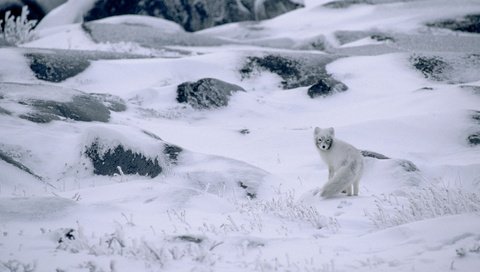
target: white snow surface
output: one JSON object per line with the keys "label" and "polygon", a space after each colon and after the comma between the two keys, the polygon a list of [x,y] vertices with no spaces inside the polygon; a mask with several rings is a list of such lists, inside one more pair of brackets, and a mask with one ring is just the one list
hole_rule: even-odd
{"label": "white snow surface", "polygon": [[[461,86],[427,79],[409,63],[409,52],[381,54],[374,56],[345,56],[327,65],[327,71],[349,87],[348,91],[312,100],[307,94],[308,86],[282,91],[279,76],[265,71],[243,80],[238,71],[244,58],[252,53],[269,51],[291,53],[291,50],[237,45],[216,47],[180,47],[192,53],[178,58],[96,60],[83,72],[62,82],[45,84],[34,76],[21,52],[14,48],[0,48],[0,81],[39,84],[39,91],[51,92],[56,99],[65,99],[56,91],[58,86],[76,89],[88,93],[105,93],[119,96],[127,102],[127,112],[112,112],[110,123],[90,123],[67,120],[38,125],[0,112],[0,150],[41,176],[41,181],[0,158],[0,271],[345,271],[477,271],[480,265],[480,147],[468,145],[465,137],[480,130],[470,115],[480,107],[480,95]],[[328,9],[320,6],[326,1],[306,0],[304,8],[260,23],[236,23],[200,31],[204,34],[236,40],[289,39],[297,42],[323,34],[335,46],[333,32],[339,30],[375,30],[420,34],[425,30],[422,22],[480,12],[478,1],[427,0],[398,2],[375,5],[355,5],[345,9]],[[366,158],[359,196],[322,199],[313,194],[328,180],[328,167],[322,162],[313,142],[313,129],[317,127],[335,127],[336,136],[362,150],[371,150],[393,158],[388,160]],[[161,153],[164,141],[184,148],[176,165],[163,164],[165,171],[153,179],[137,175],[94,176],[92,166],[81,152],[98,136],[108,146],[123,145],[153,158]],[[114,46],[96,45],[73,19],[89,2],[71,0],[51,12],[39,27],[37,39],[23,47],[114,51]],[[176,102],[176,86],[186,81],[193,81],[210,76],[241,86],[247,91],[235,93],[225,108],[200,111]],[[104,23],[139,24],[162,27],[158,21],[132,16],[105,19]],[[369,46],[378,42],[365,38],[344,47]],[[414,163],[420,171],[406,171],[405,160]],[[242,186],[255,191],[254,199],[247,197]],[[163,139],[159,142],[141,131],[153,133]],[[19,89],[14,95],[35,97]],[[480,86],[478,81],[463,85]]]}

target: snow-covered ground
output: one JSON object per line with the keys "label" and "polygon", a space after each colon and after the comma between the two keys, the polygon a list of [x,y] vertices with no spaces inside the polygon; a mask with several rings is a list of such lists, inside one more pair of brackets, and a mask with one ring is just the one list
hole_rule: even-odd
{"label": "snow-covered ground", "polygon": [[[324,1],[308,0],[305,7],[266,21],[235,23],[187,34],[178,26],[160,19],[126,16],[101,20],[98,24],[142,26],[151,32],[183,36],[180,43],[159,47],[146,38],[139,44],[126,37],[124,42],[111,42],[106,31],[104,41],[95,40],[81,24],[59,25],[65,21],[58,8],[37,33],[36,39],[18,48],[0,48],[0,271],[430,271],[477,271],[480,265],[480,147],[469,143],[466,137],[479,132],[480,88],[479,64],[480,39],[478,35],[426,28],[425,23],[480,12],[479,1],[388,1],[384,4],[370,5],[361,4],[341,9],[323,8]],[[337,137],[361,149],[380,153],[392,158],[384,160],[367,157],[359,196],[324,199],[312,194],[328,180],[328,168],[321,160],[313,142],[313,129],[317,127],[335,127]],[[312,99],[307,94],[308,86],[284,90],[280,75],[266,71],[256,71],[247,78],[239,72],[248,57],[266,54],[303,55],[312,60],[330,54],[336,59],[325,67],[328,73],[349,87],[347,91]],[[19,117],[40,112],[32,100],[45,99],[67,104],[74,96],[89,93],[116,95],[126,103],[126,111],[111,111],[108,122],[87,122],[58,117],[47,123],[35,123]],[[152,178],[147,175],[124,175],[122,169],[112,176],[97,175],[92,164],[85,155],[95,143],[105,150],[119,145],[158,160],[163,172]],[[244,87],[245,92],[235,92],[225,108],[198,110],[176,101],[178,84],[203,78],[214,78]],[[94,51],[85,70],[60,82],[47,82],[38,78],[30,68],[28,54],[40,53],[37,48],[73,50],[72,57]],[[412,65],[412,58],[420,54],[434,54],[453,60],[453,70],[442,70],[441,78],[430,79]],[[365,32],[365,36],[343,44],[338,37],[338,31]],[[171,144],[183,150],[172,162],[161,155]],[[306,45],[318,40],[325,43],[325,51],[314,50]],[[429,51],[424,44],[433,37],[442,42]],[[369,33],[389,34],[393,38],[379,41]],[[204,39],[226,40],[224,45],[210,46]],[[98,51],[116,52],[116,57],[104,57]],[[455,42],[463,39],[472,41],[462,47]],[[78,11],[69,6],[68,17]],[[185,39],[198,46],[186,46]]]}

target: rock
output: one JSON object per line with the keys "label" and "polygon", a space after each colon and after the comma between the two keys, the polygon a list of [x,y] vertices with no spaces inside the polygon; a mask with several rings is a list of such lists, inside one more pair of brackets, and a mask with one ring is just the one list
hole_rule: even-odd
{"label": "rock", "polygon": [[471,119],[473,120],[479,124],[480,124],[480,111],[472,111],[471,115]]}
{"label": "rock", "polygon": [[410,58],[413,67],[422,73],[424,77],[436,81],[443,81],[450,84],[456,84],[476,81],[480,80],[480,73],[477,72],[480,68],[480,54],[447,53],[437,53],[433,54],[425,53],[412,55]]}
{"label": "rock", "polygon": [[169,144],[165,144],[164,150],[163,152],[167,157],[170,163],[174,165],[176,165],[178,161],[178,157],[183,150],[181,147],[175,145]]}
{"label": "rock", "polygon": [[[416,172],[420,171],[418,167],[412,162],[408,160],[400,159],[393,159],[394,162],[399,166],[400,166],[403,171],[408,172]],[[361,150],[361,154],[365,157],[372,158],[380,160],[391,160],[391,158],[379,153],[371,151],[365,150]]]}
{"label": "rock", "polygon": [[82,152],[87,160],[91,162],[94,174],[107,176],[120,175],[135,175],[148,176],[153,178],[162,173],[165,169],[177,164],[180,154],[184,151],[180,147],[164,142],[159,137],[152,133],[147,131],[138,131],[119,126],[105,125],[101,125],[89,129],[84,137],[85,141],[83,144],[84,148]]}
{"label": "rock", "polygon": [[0,108],[0,114],[9,115],[11,115],[11,112],[1,107]]}
{"label": "rock", "polygon": [[1,102],[4,106],[8,106],[6,110],[12,109],[11,115],[15,115],[27,120],[38,123],[47,123],[56,120],[70,119],[70,120],[91,122],[90,121],[108,122],[110,115],[110,110],[95,98],[85,93],[72,89],[54,86],[33,84],[11,83],[0,83],[0,95],[4,97]]}
{"label": "rock", "polygon": [[98,141],[94,141],[91,145],[87,147],[84,153],[92,162],[94,169],[94,174],[111,176],[116,175],[134,175],[136,174],[153,178],[159,175],[163,170],[158,159],[156,158],[150,158],[140,153],[135,152],[121,145],[118,145],[113,148],[109,148],[105,151]]}
{"label": "rock", "polygon": [[[31,175],[37,179],[41,181],[45,180],[40,176],[36,174],[30,169],[26,166],[20,162],[19,162],[7,154],[7,153],[0,150],[0,160],[2,160],[6,162]],[[46,183],[47,185],[54,187],[48,183]]]}
{"label": "rock", "polygon": [[84,16],[84,21],[90,21],[111,16],[129,14],[147,15],[164,18],[175,22],[183,26],[188,31],[195,31],[219,25],[233,22],[259,20],[268,19],[303,6],[297,3],[299,1],[283,0],[267,0],[263,1],[249,0],[232,0],[220,1],[198,0],[187,0],[183,1],[171,0],[164,1],[148,0],[117,1],[115,0],[97,0],[92,8]]}
{"label": "rock", "polygon": [[407,172],[415,172],[419,171],[419,168],[412,162],[408,160],[396,160],[401,167]]}
{"label": "rock", "polygon": [[367,157],[369,157],[382,160],[389,159],[391,159],[390,158],[382,154],[376,152],[365,150],[361,150],[361,152],[362,156]]}
{"label": "rock", "polygon": [[108,122],[110,115],[110,111],[102,104],[95,99],[87,95],[72,96],[72,101],[67,102],[63,102],[47,100],[28,100],[24,103],[31,106],[38,111],[30,114],[21,115],[20,117],[38,123],[47,123],[54,120],[70,119],[72,120],[89,122],[93,121]]}
{"label": "rock", "polygon": [[447,69],[450,69],[449,65],[441,57],[435,56],[414,56],[411,60],[414,67],[419,71],[427,78],[439,81],[442,80],[441,74]]}
{"label": "rock", "polygon": [[196,109],[212,109],[227,106],[230,97],[234,92],[241,91],[245,91],[242,87],[212,78],[206,78],[193,82],[186,82],[177,86],[177,102],[182,103],[187,103]]}
{"label": "rock", "polygon": [[472,134],[467,137],[467,140],[469,144],[473,146],[478,145],[480,145],[480,132],[478,132],[473,134]]}
{"label": "rock", "polygon": [[327,77],[322,79],[321,79],[315,84],[309,88],[307,92],[310,97],[313,98],[320,96],[325,97],[337,92],[343,92],[347,90],[349,88],[344,84],[334,79],[330,76]]}
{"label": "rock", "polygon": [[145,56],[141,56],[129,54],[116,53],[91,51],[71,50],[64,50],[50,49],[46,50],[38,49],[22,49],[26,52],[24,54],[29,61],[30,68],[38,79],[53,82],[61,82],[82,72],[89,67],[91,61],[103,59],[118,59],[145,58]]}
{"label": "rock", "polygon": [[467,32],[472,33],[480,33],[480,14],[473,14],[460,18],[443,20],[425,24],[430,27],[444,28],[449,29],[455,31]]}
{"label": "rock", "polygon": [[25,55],[30,61],[30,66],[31,70],[35,73],[35,76],[39,79],[52,82],[60,82],[66,79],[74,76],[84,71],[90,64],[88,60],[81,58],[76,58],[72,56],[52,54],[30,53]]}
{"label": "rock", "polygon": [[347,8],[353,5],[360,4],[369,4],[367,0],[340,0],[336,1],[333,1],[323,4],[324,7],[336,9]]}
{"label": "rock", "polygon": [[313,85],[323,78],[327,76],[325,65],[334,60],[335,56],[312,54],[269,54],[261,56],[248,56],[239,71],[243,79],[249,78],[254,75],[266,71],[279,75],[282,79],[281,86],[284,89],[290,89],[305,86]]}
{"label": "rock", "polygon": [[103,23],[90,22],[82,24],[83,30],[97,43],[114,43],[129,42],[137,44],[143,47],[156,49],[166,51],[170,51],[178,55],[185,55],[190,53],[179,50],[170,49],[165,46],[179,45],[177,46],[217,46],[229,44],[232,44],[232,42],[220,38],[212,37],[196,33],[180,32],[173,33],[159,28],[154,28],[142,25],[118,24],[109,24]]}
{"label": "rock", "polygon": [[110,110],[113,111],[118,112],[122,112],[127,110],[127,107],[125,101],[121,98],[117,96],[109,94],[108,94],[91,93],[90,96],[94,99],[101,103]]}

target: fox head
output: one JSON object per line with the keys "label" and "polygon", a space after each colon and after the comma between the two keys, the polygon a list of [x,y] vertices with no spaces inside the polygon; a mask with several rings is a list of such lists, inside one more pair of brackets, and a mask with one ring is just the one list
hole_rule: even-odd
{"label": "fox head", "polygon": [[315,144],[319,149],[320,150],[326,151],[330,149],[333,143],[334,135],[334,128],[330,128],[322,129],[318,127],[316,127],[314,131],[314,136]]}

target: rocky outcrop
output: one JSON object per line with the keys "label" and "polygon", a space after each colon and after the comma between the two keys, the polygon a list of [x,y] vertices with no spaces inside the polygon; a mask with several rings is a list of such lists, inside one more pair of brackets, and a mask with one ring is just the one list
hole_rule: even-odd
{"label": "rocky outcrop", "polygon": [[51,49],[47,50],[37,49],[24,49],[24,56],[28,59],[30,68],[38,79],[51,82],[61,82],[69,78],[73,77],[86,70],[90,66],[91,61],[103,59],[120,59],[143,58],[146,56],[140,56],[129,54],[102,52],[90,51],[68,50],[63,50]]}
{"label": "rocky outcrop", "polygon": [[90,122],[91,121],[108,122],[110,115],[109,109],[96,98],[85,93],[72,89],[54,86],[33,84],[13,83],[0,83],[0,102],[6,107],[5,112],[36,123],[47,123],[56,120],[65,120],[65,119]]}
{"label": "rocky outcrop", "polygon": [[243,65],[239,71],[243,79],[246,79],[266,71],[276,74],[282,78],[281,85],[282,89],[290,89],[300,87],[309,86],[317,83],[328,76],[325,67],[330,62],[337,58],[329,55],[307,54],[267,54],[265,55],[247,57]]}
{"label": "rocky outcrop", "polygon": [[116,15],[133,14],[146,15],[164,18],[175,22],[181,25],[188,31],[195,31],[223,24],[234,22],[268,19],[303,6],[296,1],[286,0],[267,0],[263,1],[251,0],[232,0],[220,1],[198,0],[187,0],[183,1],[169,0],[165,1],[147,0],[119,1],[113,0],[97,0],[92,8],[88,11],[84,17],[85,21],[89,21]]}
{"label": "rocky outcrop", "polygon": [[440,81],[452,84],[464,83],[476,81],[480,80],[480,75],[477,70],[480,69],[480,54],[446,53],[438,53],[434,54],[428,53],[422,53],[420,54],[415,54],[410,57],[410,61],[415,69],[421,72],[425,78],[436,81]]}
{"label": "rocky outcrop", "polygon": [[206,78],[193,82],[186,82],[177,86],[177,102],[182,103],[186,103],[197,109],[212,109],[227,106],[230,96],[237,91],[245,91],[243,88],[237,85],[228,83],[214,78]]}
{"label": "rocky outcrop", "polygon": [[480,33],[480,14],[473,14],[463,17],[459,18],[442,20],[434,22],[428,23],[427,24],[428,27],[444,28],[456,31],[472,33]]}
{"label": "rocky outcrop", "polygon": [[108,94],[93,93],[89,95],[94,99],[101,103],[110,110],[116,112],[122,112],[127,110],[126,102],[121,98],[117,96],[109,94]]}
{"label": "rocky outcrop", "polygon": [[333,94],[339,92],[343,92],[349,89],[348,88],[347,86],[341,82],[336,80],[329,75],[328,74],[326,78],[321,79],[315,84],[308,89],[307,94],[312,98],[319,97],[325,97]]}
{"label": "rocky outcrop", "polygon": [[95,141],[85,149],[85,154],[92,162],[94,170],[94,174],[111,176],[116,175],[131,175],[138,174],[138,175],[154,177],[158,176],[163,170],[158,158],[150,158],[141,153],[133,151],[121,145],[116,146],[105,150],[100,145],[98,141]]}

